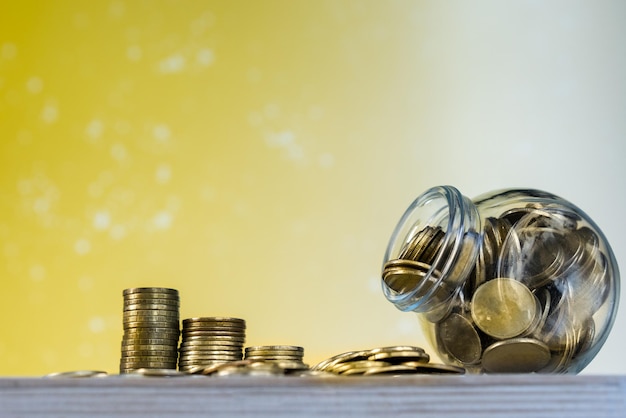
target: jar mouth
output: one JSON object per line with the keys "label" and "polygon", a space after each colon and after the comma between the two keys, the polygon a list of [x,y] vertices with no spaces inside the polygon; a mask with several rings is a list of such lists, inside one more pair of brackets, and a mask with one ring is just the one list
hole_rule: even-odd
{"label": "jar mouth", "polygon": [[[384,296],[401,311],[428,312],[452,301],[474,266],[477,258],[482,239],[481,221],[476,206],[453,186],[438,186],[429,189],[415,199],[402,216],[391,237],[384,256],[382,285]],[[385,278],[392,277],[384,273],[395,260],[407,260],[422,263],[422,267],[412,276],[413,280],[406,279],[401,288]]]}

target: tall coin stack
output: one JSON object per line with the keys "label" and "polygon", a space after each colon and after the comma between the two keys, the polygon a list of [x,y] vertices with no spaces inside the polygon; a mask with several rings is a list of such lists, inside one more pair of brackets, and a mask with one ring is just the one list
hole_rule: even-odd
{"label": "tall coin stack", "polygon": [[194,372],[203,368],[219,364],[242,360],[246,326],[245,320],[237,318],[223,317],[198,317],[183,319],[182,338],[179,353],[179,371]]}
{"label": "tall coin stack", "polygon": [[140,369],[176,369],[178,354],[178,344],[180,332],[179,307],[180,303],[178,291],[174,289],[154,287],[146,287],[142,288],[130,288],[123,291],[124,306],[123,311],[123,324],[124,332],[121,349],[120,374],[127,373]]}

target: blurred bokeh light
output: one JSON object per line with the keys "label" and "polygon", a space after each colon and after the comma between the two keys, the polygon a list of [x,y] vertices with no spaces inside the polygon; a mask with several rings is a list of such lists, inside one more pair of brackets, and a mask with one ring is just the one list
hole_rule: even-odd
{"label": "blurred bokeh light", "polygon": [[[500,187],[529,186],[557,193],[582,207],[604,230],[622,266],[626,265],[626,227],[622,218],[626,199],[626,49],[626,3],[618,1],[478,2],[397,1],[216,1],[66,0],[51,2],[28,0],[0,4],[0,281],[2,285],[0,375],[39,375],[55,371],[86,369],[117,371],[122,330],[122,289],[140,286],[169,286],[181,291],[181,316],[236,316],[248,322],[247,345],[288,344],[305,346],[305,361],[312,364],[338,352],[394,344],[425,345],[414,315],[399,312],[383,298],[379,283],[382,257],[392,229],[410,201],[429,186],[452,183],[470,197]],[[626,316],[622,310],[608,343],[586,373],[626,373],[622,352]]]}

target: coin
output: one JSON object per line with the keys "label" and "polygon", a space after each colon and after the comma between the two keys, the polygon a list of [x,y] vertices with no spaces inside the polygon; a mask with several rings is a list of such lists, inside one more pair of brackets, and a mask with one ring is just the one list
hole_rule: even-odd
{"label": "coin", "polygon": [[180,306],[180,302],[178,298],[168,299],[159,298],[155,298],[150,296],[138,296],[128,299],[124,299],[123,303],[124,309],[132,306],[145,307],[149,307],[146,309],[151,309],[150,306],[152,305],[165,306],[165,309],[176,309]]}
{"label": "coin", "polygon": [[225,327],[231,329],[242,329],[246,327],[245,320],[237,318],[219,317],[196,317],[194,318],[188,318],[183,321],[183,327],[189,329],[200,327],[198,328],[207,327],[211,328],[214,327]]}
{"label": "coin", "polygon": [[547,365],[551,358],[551,354],[548,346],[540,341],[530,338],[516,338],[512,339],[496,342],[485,349],[482,360],[482,365],[485,371],[493,373],[527,373],[539,371]]}
{"label": "coin", "polygon": [[[325,372],[349,376],[382,374],[380,375],[392,375],[426,373],[436,373],[436,366],[429,363],[429,356],[421,347],[411,346],[387,346],[364,350],[350,351],[333,356],[315,365],[311,370],[318,372]],[[451,366],[450,368],[443,368],[440,373],[464,372],[463,368]]]}
{"label": "coin", "polygon": [[428,226],[415,234],[412,238],[399,253],[399,258],[404,259],[427,262],[423,258],[423,254],[436,234],[437,230],[442,229]]}
{"label": "coin", "polygon": [[128,288],[123,290],[123,296],[127,296],[135,294],[164,294],[176,296],[179,294],[178,290],[170,288],[156,287],[139,287],[135,288]]}
{"label": "coin", "polygon": [[469,319],[459,314],[453,313],[436,325],[435,330],[437,337],[445,351],[453,358],[464,364],[474,364],[480,361],[482,352],[482,348],[480,336]]}
{"label": "coin", "polygon": [[245,341],[245,336],[227,336],[215,335],[217,336],[205,335],[200,336],[194,335],[189,335],[185,332],[184,337],[185,341],[189,343],[196,342],[205,342],[208,340],[211,342],[220,343],[242,345]]}
{"label": "coin", "polygon": [[147,346],[160,345],[171,347],[173,345],[178,343],[178,337],[174,338],[167,339],[163,338],[144,338],[146,339],[138,338],[126,338],[123,342],[122,346],[131,345]]}
{"label": "coin", "polygon": [[358,361],[352,361],[338,364],[331,368],[326,370],[339,374],[343,374],[347,372],[350,374],[357,374],[364,373],[368,370],[373,368],[380,367],[390,366],[392,364],[385,362],[381,361],[362,360]]}
{"label": "coin", "polygon": [[394,364],[401,363],[405,361],[421,361],[427,363],[430,359],[429,355],[425,353],[421,352],[413,351],[391,351],[389,352],[382,352],[373,354],[368,358],[371,360],[382,360],[389,363]]}
{"label": "coin", "polygon": [[[408,260],[403,260],[399,262],[392,260],[393,262],[386,262],[383,272],[382,278],[384,285],[383,289],[389,299],[398,298],[397,302],[403,309],[412,310],[417,306],[427,304],[433,307],[439,306],[444,302],[448,301],[454,293],[446,284],[442,282],[440,273],[436,270],[432,270],[432,266],[419,262]],[[429,310],[425,307],[421,308],[425,310]]]}
{"label": "coin", "polygon": [[180,331],[175,327],[154,327],[147,325],[141,326],[130,329],[124,330],[124,335],[129,337],[141,339],[150,338],[159,338],[170,339],[174,338],[176,339],[180,336]]}
{"label": "coin", "polygon": [[126,360],[130,360],[138,358],[146,358],[150,357],[152,359],[164,359],[164,361],[172,361],[178,358],[178,352],[171,350],[122,350],[122,355]]}
{"label": "coin", "polygon": [[256,346],[246,347],[244,358],[250,360],[269,361],[273,362],[280,361],[302,361],[304,353],[304,349],[300,346],[280,345],[267,345],[265,346]]}
{"label": "coin", "polygon": [[400,365],[390,365],[392,366],[374,367],[368,370],[363,373],[364,376],[381,375],[395,375],[393,376],[408,374],[416,374],[416,370],[412,367]]}
{"label": "coin", "polygon": [[180,302],[180,298],[176,295],[163,293],[142,293],[140,294],[130,294],[124,296],[124,300],[127,304],[146,303],[161,303],[166,304],[169,300],[169,304],[178,303]]}
{"label": "coin", "polygon": [[465,374],[465,369],[461,367],[451,365],[434,363],[428,363],[408,362],[406,363],[402,363],[403,366],[408,367],[412,367],[417,374]]}
{"label": "coin", "polygon": [[162,311],[167,311],[178,312],[179,304],[171,304],[155,303],[151,300],[144,303],[139,302],[132,304],[133,303],[124,304],[124,312],[129,311],[145,310]]}
{"label": "coin", "polygon": [[245,336],[245,330],[233,330],[230,328],[207,330],[191,330],[183,328],[182,333],[187,337],[208,337],[220,339],[229,339],[227,337],[240,338]]}
{"label": "coin", "polygon": [[241,349],[244,343],[240,341],[216,340],[196,340],[190,341],[184,338],[183,339],[180,345],[180,348],[192,348],[211,347],[215,346],[224,347],[231,347]]}
{"label": "coin", "polygon": [[338,364],[352,361],[356,361],[367,360],[370,355],[371,355],[370,350],[360,350],[358,351],[350,351],[338,354],[320,362],[312,368],[313,370],[326,371],[330,370]]}
{"label": "coin", "polygon": [[122,324],[124,331],[132,330],[136,330],[139,328],[168,328],[173,331],[178,331],[179,321],[173,318],[165,319],[165,317],[136,317],[138,318],[124,319]]}
{"label": "coin", "polygon": [[369,355],[377,354],[383,352],[406,352],[410,351],[414,352],[425,353],[425,351],[423,348],[416,346],[410,346],[402,345],[400,346],[392,346],[375,348],[368,351]]}
{"label": "coin", "polygon": [[304,352],[304,348],[300,346],[280,345],[269,345],[267,346],[249,346],[245,348],[246,353],[247,352],[259,351],[266,352],[285,351],[292,352],[297,352],[302,353]]}
{"label": "coin", "polygon": [[188,375],[183,372],[178,371],[174,369],[160,369],[138,368],[140,369],[135,369],[130,373],[150,377],[183,377]]}
{"label": "coin", "polygon": [[487,282],[480,286],[473,295],[471,302],[471,315],[474,322],[482,331],[493,337],[501,339],[511,338],[520,335],[529,328],[534,321],[537,314],[537,304],[535,297],[525,285],[518,281],[508,278],[498,278]]}
{"label": "coin", "polygon": [[50,378],[86,378],[101,377],[105,377],[109,374],[105,371],[95,370],[75,370],[77,371],[57,372],[48,374],[43,377]]}

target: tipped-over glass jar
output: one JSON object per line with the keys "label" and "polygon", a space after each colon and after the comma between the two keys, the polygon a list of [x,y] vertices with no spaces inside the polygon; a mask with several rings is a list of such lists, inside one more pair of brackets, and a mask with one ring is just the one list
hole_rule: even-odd
{"label": "tipped-over glass jar", "polygon": [[464,367],[470,373],[578,373],[593,359],[605,341],[615,319],[619,295],[619,272],[613,252],[601,230],[582,210],[560,197],[539,190],[513,189],[492,192],[470,200],[452,186],[442,186],[428,189],[409,206],[393,232],[384,257],[381,285],[386,298],[400,310],[416,312],[427,336],[444,362]]}

